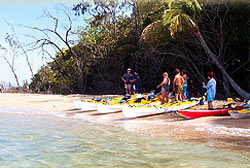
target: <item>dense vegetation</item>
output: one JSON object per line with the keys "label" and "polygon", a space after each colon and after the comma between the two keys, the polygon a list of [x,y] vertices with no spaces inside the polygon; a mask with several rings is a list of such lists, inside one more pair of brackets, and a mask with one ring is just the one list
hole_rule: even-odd
{"label": "dense vegetation", "polygon": [[[184,69],[188,71],[189,81],[189,91],[192,95],[196,96],[203,93],[201,86],[202,81],[207,81],[207,71],[214,71],[218,85],[217,98],[222,98],[233,95],[238,96],[230,84],[230,80],[221,72],[214,60],[210,58],[197,38],[192,31],[194,30],[184,24],[180,27],[172,27],[169,30],[169,24],[164,24],[164,16],[166,11],[169,7],[169,1],[146,1],[134,0],[121,2],[100,0],[92,2],[83,2],[75,5],[73,9],[78,16],[83,18],[90,17],[85,21],[89,24],[75,32],[80,36],[80,41],[72,47],[72,50],[67,49],[63,49],[63,52],[58,52],[54,60],[44,67],[34,76],[30,85],[33,91],[38,92],[45,92],[49,90],[54,93],[66,94],[75,93],[98,94],[119,94],[124,93],[123,85],[120,78],[128,67],[138,72],[141,80],[140,87],[141,92],[149,91],[155,88],[162,78],[161,74],[166,71],[169,73],[171,79],[173,80],[175,68]],[[186,10],[185,12],[196,20],[197,26],[211,52],[215,55],[217,61],[242,89],[248,92],[250,91],[250,61],[250,2],[214,2],[200,1],[202,10]],[[185,3],[191,2],[191,8],[195,7],[195,1],[185,1]],[[175,34],[171,34],[173,29],[178,29]],[[177,22],[183,22],[186,20],[181,19]],[[184,9],[184,5],[179,7]]]}

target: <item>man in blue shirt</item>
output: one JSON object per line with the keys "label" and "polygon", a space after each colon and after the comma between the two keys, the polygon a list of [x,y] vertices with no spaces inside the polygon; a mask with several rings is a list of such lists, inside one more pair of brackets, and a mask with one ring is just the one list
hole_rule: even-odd
{"label": "man in blue shirt", "polygon": [[134,77],[133,79],[133,74],[131,74],[131,70],[129,67],[127,70],[127,74],[126,72],[121,78],[124,83],[124,86],[126,90],[126,94],[131,94],[131,88],[132,84]]}
{"label": "man in blue shirt", "polygon": [[214,74],[213,72],[209,72],[208,74],[208,78],[209,80],[206,86],[204,82],[203,83],[203,87],[207,89],[207,97],[208,105],[208,109],[213,109],[213,105],[212,103],[214,100],[216,93],[216,82],[214,78]]}

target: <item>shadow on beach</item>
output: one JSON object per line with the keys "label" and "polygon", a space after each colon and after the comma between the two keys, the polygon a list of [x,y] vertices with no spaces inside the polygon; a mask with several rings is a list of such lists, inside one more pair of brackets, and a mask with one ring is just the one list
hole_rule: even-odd
{"label": "shadow on beach", "polygon": [[111,121],[121,121],[138,120],[143,120],[150,121],[157,120],[169,122],[171,122],[182,121],[186,119],[184,119],[176,114],[175,114],[171,112],[166,112],[162,113],[153,114],[142,116],[130,118],[126,118],[122,117],[123,118],[114,119]]}
{"label": "shadow on beach", "polygon": [[103,113],[100,113],[98,112],[90,115],[96,116],[99,116],[112,114],[121,113],[121,111],[118,111],[116,112]]}
{"label": "shadow on beach", "polygon": [[225,127],[232,128],[240,128],[249,129],[250,125],[250,118],[235,119],[233,118],[229,115],[227,116],[219,116],[215,118],[213,118],[212,122],[213,124],[224,125]]}

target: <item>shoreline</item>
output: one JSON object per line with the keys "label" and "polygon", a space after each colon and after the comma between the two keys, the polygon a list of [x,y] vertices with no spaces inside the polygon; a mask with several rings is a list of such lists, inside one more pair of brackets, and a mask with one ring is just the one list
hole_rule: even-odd
{"label": "shoreline", "polygon": [[[240,153],[250,158],[250,118],[242,119],[233,119],[229,116],[220,116],[206,117],[193,120],[186,120],[172,113],[168,113],[148,117],[129,120],[124,120],[121,112],[119,113],[98,114],[97,111],[87,112],[82,112],[79,110],[74,110],[73,100],[88,99],[101,96],[83,95],[57,95],[33,94],[24,93],[26,94],[14,93],[0,93],[0,107],[23,109],[35,109],[50,112],[62,113],[67,117],[87,120],[93,123],[115,126],[121,127],[135,135],[138,134],[140,135],[164,137],[174,139],[180,141],[197,144],[201,144],[210,148],[214,148],[222,150]],[[217,101],[215,106],[220,106],[225,101]],[[111,97],[116,95],[104,95],[101,97]],[[206,108],[206,105],[199,108]]]}

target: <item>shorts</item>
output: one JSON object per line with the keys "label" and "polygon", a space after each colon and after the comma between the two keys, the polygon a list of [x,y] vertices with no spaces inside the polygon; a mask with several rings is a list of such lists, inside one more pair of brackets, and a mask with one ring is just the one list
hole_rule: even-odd
{"label": "shorts", "polygon": [[187,87],[185,87],[187,86],[183,87],[183,95],[186,96],[187,94]]}
{"label": "shorts", "polygon": [[183,90],[182,85],[175,85],[175,94],[182,94]]}
{"label": "shorts", "polygon": [[207,96],[207,101],[211,102],[214,101],[214,97],[211,97],[208,93]]}
{"label": "shorts", "polygon": [[131,90],[131,84],[125,84],[124,87],[126,89]]}

